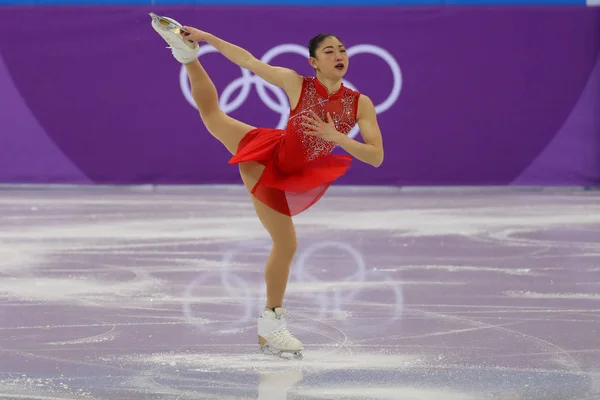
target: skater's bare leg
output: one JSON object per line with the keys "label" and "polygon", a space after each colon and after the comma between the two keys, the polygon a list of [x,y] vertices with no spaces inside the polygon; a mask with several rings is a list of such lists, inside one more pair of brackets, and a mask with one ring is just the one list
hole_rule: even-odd
{"label": "skater's bare leg", "polygon": [[245,134],[256,127],[249,125],[228,116],[219,108],[218,94],[213,82],[199,61],[195,60],[185,65],[188,77],[190,83],[192,96],[196,104],[203,122],[210,133],[217,139],[222,142],[232,155],[236,152],[240,141]]}
{"label": "skater's bare leg", "polygon": [[[255,196],[250,194],[257,214],[261,222],[272,238],[272,248],[265,269],[265,279],[267,290],[267,298],[265,311],[258,320],[258,342],[263,352],[281,355],[286,354],[292,354],[294,358],[302,358],[303,344],[289,330],[286,325],[286,310],[283,306],[283,301],[286,289],[292,260],[297,246],[295,229],[291,217],[277,212],[258,200]],[[239,165],[240,173],[248,191],[250,193],[265,168],[261,165],[255,162],[244,162]]]}
{"label": "skater's bare leg", "polygon": [[[251,195],[252,201],[258,217],[272,239],[272,249],[266,264],[265,272],[266,294],[267,292],[266,308],[273,308],[283,306],[283,301],[289,277],[290,268],[297,246],[296,232],[291,217],[280,213],[272,209]],[[243,181],[248,191],[250,192],[258,180],[265,167],[255,162],[244,162],[239,165],[240,173]]]}
{"label": "skater's bare leg", "polygon": [[197,58],[200,49],[197,43],[184,38],[180,25],[177,21],[151,13],[153,29],[169,44],[173,57],[185,66],[191,88],[191,92],[202,119],[209,132],[216,138],[223,143],[230,153],[235,154],[241,139],[247,132],[251,131],[254,127],[234,119],[225,114],[219,107],[218,95],[215,86],[207,73]]}
{"label": "skater's bare leg", "polygon": [[[301,357],[302,343],[287,329],[285,321],[286,310],[282,305],[289,275],[291,262],[296,250],[296,233],[290,217],[279,213],[266,206],[251,195],[256,212],[260,220],[272,238],[273,245],[265,270],[265,278],[267,289],[266,309],[258,320],[258,338],[262,349],[274,348],[279,352],[291,352],[296,357]],[[241,139],[254,127],[229,117],[219,108],[218,96],[215,86],[197,58],[200,50],[196,43],[191,43],[183,38],[182,26],[174,20],[151,13],[153,29],[169,44],[174,58],[184,65],[189,78],[192,95],[204,123],[211,134],[225,145],[232,154],[236,153]],[[250,193],[265,168],[256,162],[246,162],[239,165],[242,178]]]}

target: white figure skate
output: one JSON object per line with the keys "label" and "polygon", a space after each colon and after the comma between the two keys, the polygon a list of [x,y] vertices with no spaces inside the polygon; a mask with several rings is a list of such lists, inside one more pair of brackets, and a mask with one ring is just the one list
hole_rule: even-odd
{"label": "white figure skate", "polygon": [[284,307],[279,307],[274,310],[266,309],[258,320],[258,330],[259,344],[263,353],[276,355],[283,358],[288,358],[290,356],[296,359],[302,359],[303,344],[287,329],[285,318],[286,310]]}
{"label": "white figure skate", "polygon": [[169,45],[173,55],[176,60],[183,64],[187,64],[193,61],[197,58],[200,49],[198,44],[194,41],[186,40],[181,36],[181,33],[188,34],[190,33],[178,22],[171,18],[157,15],[153,13],[149,13],[152,19],[152,26],[154,29]]}

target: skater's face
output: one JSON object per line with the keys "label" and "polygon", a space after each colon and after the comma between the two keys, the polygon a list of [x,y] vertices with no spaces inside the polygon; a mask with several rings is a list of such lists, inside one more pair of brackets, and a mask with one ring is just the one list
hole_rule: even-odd
{"label": "skater's face", "polygon": [[329,36],[321,42],[315,52],[315,56],[309,58],[309,62],[315,70],[325,76],[333,78],[340,78],[344,76],[348,68],[348,56],[344,44],[334,36]]}

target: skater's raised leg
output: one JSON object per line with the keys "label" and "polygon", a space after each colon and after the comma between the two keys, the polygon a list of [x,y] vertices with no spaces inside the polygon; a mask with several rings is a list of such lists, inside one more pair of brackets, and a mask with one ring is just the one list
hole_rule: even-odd
{"label": "skater's raised leg", "polygon": [[[153,28],[170,46],[174,58],[185,66],[189,80],[192,94],[202,120],[208,131],[228,149],[230,153],[235,154],[240,141],[247,133],[256,127],[249,125],[230,117],[220,109],[217,90],[209,76],[197,58],[199,51],[199,45],[195,42],[189,42],[181,33],[181,24],[172,19],[151,14]],[[171,25],[164,25],[165,21]]]}

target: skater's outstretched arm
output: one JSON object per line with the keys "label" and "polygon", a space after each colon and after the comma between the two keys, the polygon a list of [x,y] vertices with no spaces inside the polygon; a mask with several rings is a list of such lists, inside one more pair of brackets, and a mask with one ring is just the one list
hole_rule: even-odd
{"label": "skater's outstretched arm", "polygon": [[188,26],[183,27],[191,33],[184,38],[198,42],[202,41],[211,45],[215,48],[224,56],[237,65],[254,73],[266,81],[283,89],[290,95],[290,91],[294,94],[301,89],[302,81],[302,77],[293,70],[282,67],[272,66],[259,60],[248,51],[238,46],[217,37],[211,34]]}

